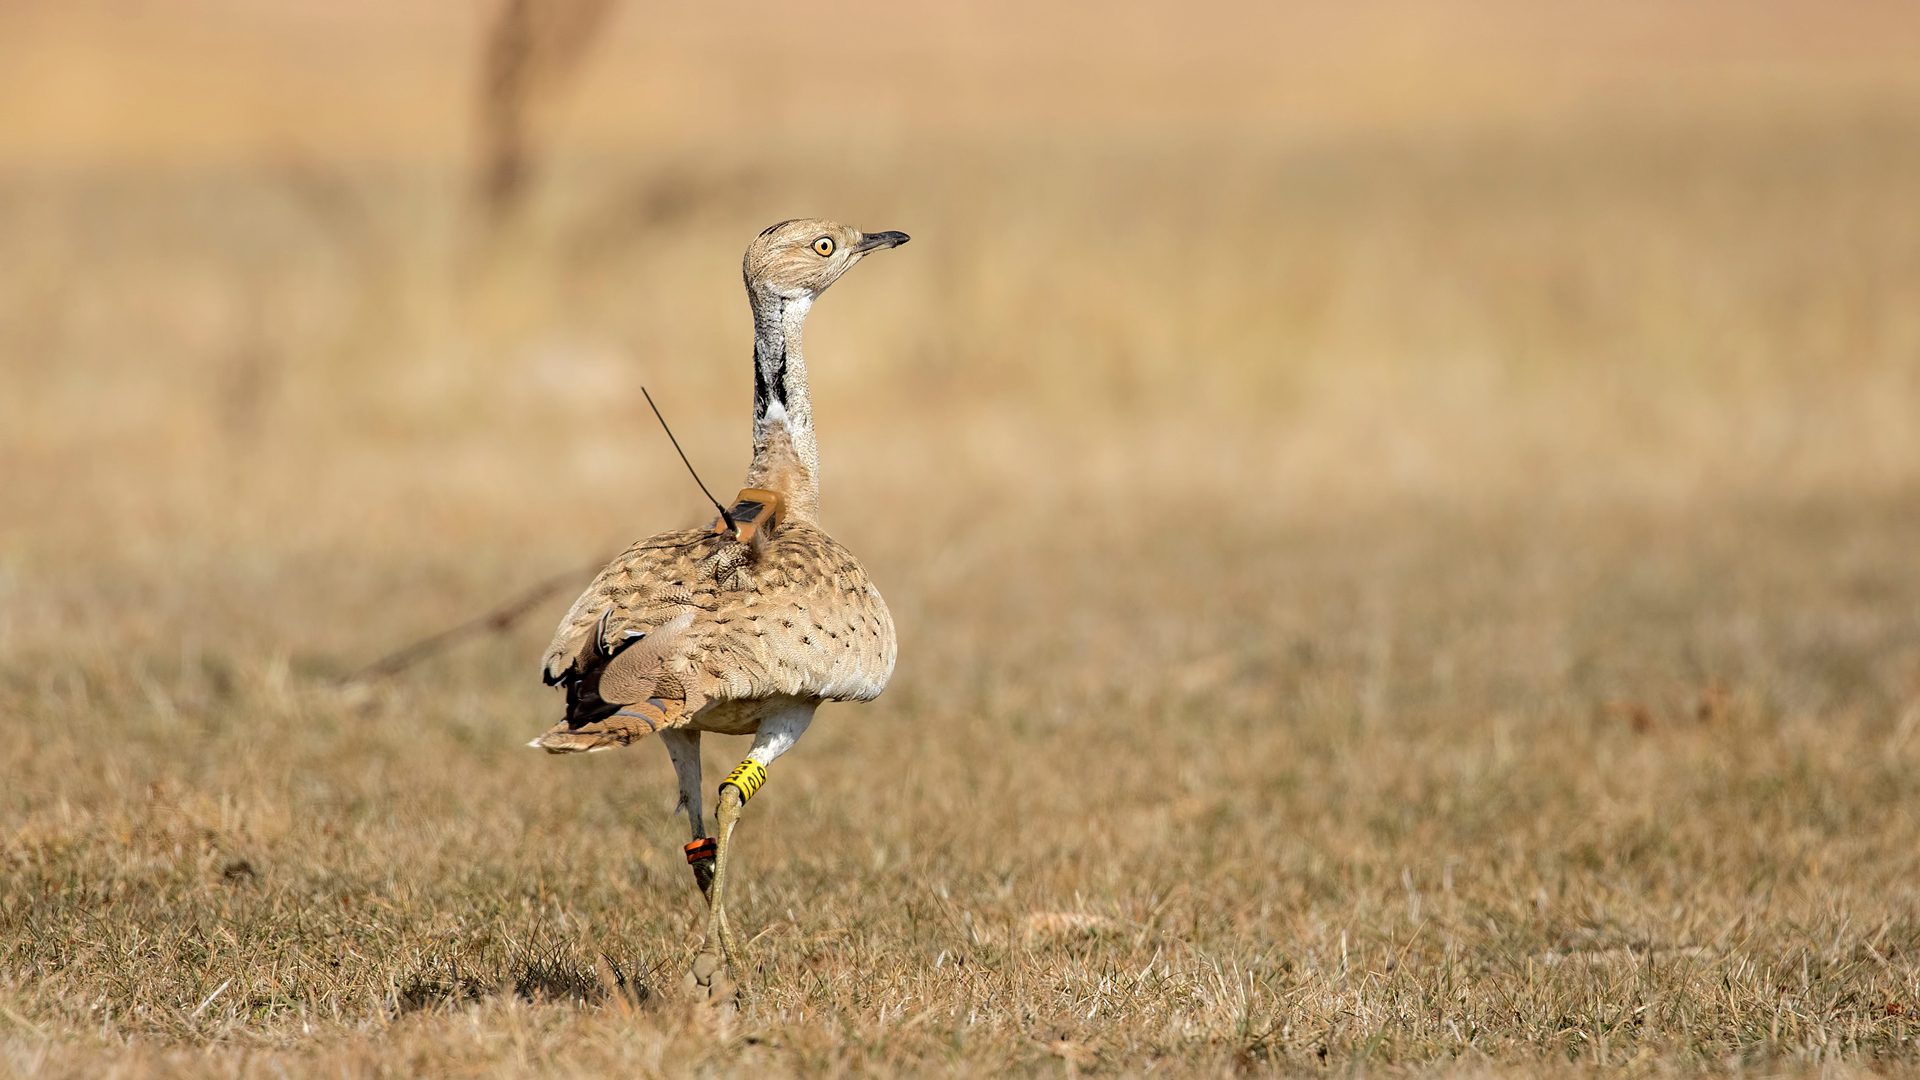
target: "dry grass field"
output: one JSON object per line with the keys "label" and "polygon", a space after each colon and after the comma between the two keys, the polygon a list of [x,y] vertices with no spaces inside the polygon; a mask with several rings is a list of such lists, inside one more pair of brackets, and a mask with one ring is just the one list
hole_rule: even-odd
{"label": "dry grass field", "polygon": [[[1550,33],[1511,6],[1455,4],[1459,16],[1247,14],[1182,37],[1145,6],[1073,40],[1073,18],[986,7],[954,25],[842,4],[822,16],[844,38],[874,19],[891,105],[841,68],[758,132],[748,105],[770,93],[771,31],[617,18],[582,105],[552,104],[524,205],[488,219],[456,127],[478,31],[429,5],[374,34],[372,6],[308,7],[261,46],[240,7],[204,3],[176,41],[163,5],[23,5],[1,89],[0,296],[0,1076],[282,1076],[1916,1072],[1920,1055],[1920,103],[1894,55],[1915,39],[1910,15],[1859,5],[1817,19],[1769,4],[1724,36],[1709,4],[1670,26],[1632,5]],[[744,471],[751,378],[738,254],[759,226],[802,212],[915,235],[839,283],[809,325],[829,529],[865,559],[901,627],[900,670],[879,703],[830,706],[749,807],[738,838],[752,963],[735,1007],[692,1002],[679,987],[704,925],[661,748],[557,759],[523,747],[559,713],[536,662],[568,589],[516,624],[382,680],[353,681],[361,665],[653,531],[704,520],[701,502],[639,396],[645,383],[716,490]],[[1257,36],[1280,28],[1306,83],[1260,68]],[[279,111],[314,114],[304,141],[263,139]],[[372,73],[331,105],[314,88],[356,62]],[[706,112],[658,104],[676,78],[703,89]],[[199,76],[191,63],[239,41],[244,60]],[[709,737],[711,777],[744,745]],[[145,66],[104,64],[144,33]],[[1441,90],[1385,80],[1403,62]],[[317,70],[285,43],[313,31]]]}

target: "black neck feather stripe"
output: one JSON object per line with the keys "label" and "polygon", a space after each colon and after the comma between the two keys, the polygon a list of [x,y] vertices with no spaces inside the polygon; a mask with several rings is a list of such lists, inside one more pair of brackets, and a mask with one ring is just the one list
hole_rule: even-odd
{"label": "black neck feather stripe", "polygon": [[772,328],[776,334],[777,352],[770,356],[764,355],[761,346],[769,343],[764,336],[756,345],[755,356],[755,419],[763,419],[773,404],[777,403],[785,410],[787,356],[784,324],[785,300],[781,298],[773,315]]}
{"label": "black neck feather stripe", "polygon": [[777,354],[771,357],[762,357],[756,351],[754,401],[756,417],[765,418],[772,404],[777,403],[785,409],[787,355],[783,343]]}

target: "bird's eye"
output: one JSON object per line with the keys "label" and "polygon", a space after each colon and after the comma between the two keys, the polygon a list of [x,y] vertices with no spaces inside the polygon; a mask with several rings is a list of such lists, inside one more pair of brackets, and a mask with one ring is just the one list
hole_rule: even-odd
{"label": "bird's eye", "polygon": [[829,257],[834,253],[836,246],[832,238],[825,236],[821,236],[813,242],[812,248],[820,257]]}

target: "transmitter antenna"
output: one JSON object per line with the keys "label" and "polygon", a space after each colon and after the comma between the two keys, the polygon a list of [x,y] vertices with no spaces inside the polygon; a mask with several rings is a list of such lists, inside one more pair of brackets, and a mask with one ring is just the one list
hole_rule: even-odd
{"label": "transmitter antenna", "polygon": [[736,523],[726,507],[711,495],[684,452],[648,391],[642,386],[643,394],[670,441],[700,488],[702,492],[718,510],[729,531],[737,536],[739,531]]}

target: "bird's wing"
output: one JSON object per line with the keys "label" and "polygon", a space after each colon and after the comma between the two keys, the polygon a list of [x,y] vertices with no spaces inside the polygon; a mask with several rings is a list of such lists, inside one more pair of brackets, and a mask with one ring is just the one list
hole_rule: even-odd
{"label": "bird's wing", "polygon": [[879,695],[896,659],[892,622],[883,601],[856,560],[825,533],[805,523],[783,523],[773,534],[745,544],[706,530],[669,533],[636,544],[602,571],[563,620],[542,665],[546,681],[568,688],[568,716],[535,743],[558,753],[624,744],[660,729],[683,725],[709,703],[780,696],[863,701]]}
{"label": "bird's wing", "polygon": [[698,564],[722,538],[705,529],[665,533],[637,542],[607,565],[593,580],[561,621],[542,662],[543,680],[552,686],[563,682],[599,626],[620,637],[643,634],[683,612],[695,602],[690,584]]}

